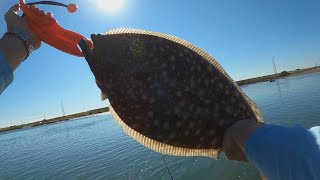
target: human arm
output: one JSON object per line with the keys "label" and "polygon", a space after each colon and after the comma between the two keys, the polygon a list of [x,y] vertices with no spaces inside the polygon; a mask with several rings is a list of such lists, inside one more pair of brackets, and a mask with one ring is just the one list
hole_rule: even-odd
{"label": "human arm", "polygon": [[[25,33],[28,37],[30,41],[30,45],[33,47],[33,51],[39,48],[41,44],[41,42],[35,34],[31,30],[28,26],[24,19],[17,14],[19,10],[19,5],[14,5],[5,15],[5,20],[7,24],[7,32],[11,32],[9,34],[5,34],[0,40],[0,94],[10,85],[13,79],[13,73],[26,58],[29,52],[26,48],[25,44],[22,40],[12,33]],[[45,13],[34,6],[30,8],[36,13],[40,15],[45,15]]]}
{"label": "human arm", "polygon": [[320,127],[315,128],[311,131],[299,126],[290,128],[272,125],[264,125],[250,121],[239,121],[227,130],[224,139],[223,146],[223,150],[228,158],[232,160],[247,161],[259,169],[263,175],[270,179],[320,179]]}

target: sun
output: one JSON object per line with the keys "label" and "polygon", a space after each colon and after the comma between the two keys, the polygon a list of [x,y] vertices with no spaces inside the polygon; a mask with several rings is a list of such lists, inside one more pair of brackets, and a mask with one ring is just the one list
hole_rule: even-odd
{"label": "sun", "polygon": [[110,13],[115,13],[120,11],[123,7],[125,3],[125,0],[95,0],[98,7],[100,9]]}

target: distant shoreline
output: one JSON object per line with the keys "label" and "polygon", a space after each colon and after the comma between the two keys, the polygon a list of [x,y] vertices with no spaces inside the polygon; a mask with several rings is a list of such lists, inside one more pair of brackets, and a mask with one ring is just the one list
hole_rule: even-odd
{"label": "distant shoreline", "polygon": [[[19,125],[12,126],[3,128],[0,128],[0,132],[12,131],[13,130],[22,129],[28,127],[34,127],[59,122],[71,120],[78,118],[102,113],[107,112],[109,112],[109,107],[104,107],[106,108],[101,108],[88,111],[69,115],[54,118],[50,119],[46,119],[39,121],[36,122]],[[316,72],[320,72],[320,66],[319,66],[314,67],[301,69],[297,69],[292,71],[284,71],[280,73],[269,75],[258,77],[242,80],[235,82],[240,86],[252,84],[269,81],[272,82],[276,80],[276,79],[280,79],[288,77],[297,76]]]}
{"label": "distant shoreline", "polygon": [[282,79],[283,78],[297,76],[311,73],[320,72],[320,66],[318,66],[314,67],[301,69],[298,69],[290,71],[283,71],[280,73],[263,76],[259,77],[242,80],[235,82],[240,86],[247,85],[257,83],[269,81],[272,82],[278,79]]}
{"label": "distant shoreline", "polygon": [[40,121],[30,123],[19,125],[9,126],[11,127],[0,128],[0,133],[3,132],[9,131],[26,128],[29,127],[34,127],[49,124],[65,121],[72,120],[79,118],[88,116],[92,115],[101,114],[99,113],[109,112],[109,108],[107,107],[103,108],[101,108],[88,111],[84,112],[78,113],[73,114],[59,117],[48,119],[44,119]]}

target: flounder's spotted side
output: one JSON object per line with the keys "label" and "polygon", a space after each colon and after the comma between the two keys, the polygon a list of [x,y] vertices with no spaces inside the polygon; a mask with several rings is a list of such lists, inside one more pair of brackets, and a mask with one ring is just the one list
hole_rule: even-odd
{"label": "flounder's spotted side", "polygon": [[163,34],[131,29],[118,29],[110,32],[105,35],[91,35],[95,46],[93,51],[94,61],[90,66],[96,78],[99,88],[107,95],[116,115],[125,125],[126,132],[138,133],[139,137],[134,135],[137,140],[148,147],[141,138],[145,137],[156,142],[172,147],[192,149],[207,149],[220,150],[225,129],[240,120],[249,119],[262,122],[262,116],[259,109],[239,88],[212,57],[183,40]]}

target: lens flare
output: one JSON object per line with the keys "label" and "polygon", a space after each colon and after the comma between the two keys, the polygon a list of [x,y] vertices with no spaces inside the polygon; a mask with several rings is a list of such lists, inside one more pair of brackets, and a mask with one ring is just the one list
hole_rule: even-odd
{"label": "lens flare", "polygon": [[95,0],[98,7],[100,9],[110,13],[115,13],[120,11],[123,7],[125,3],[125,0]]}

